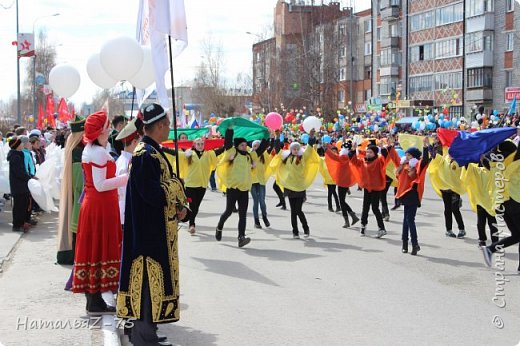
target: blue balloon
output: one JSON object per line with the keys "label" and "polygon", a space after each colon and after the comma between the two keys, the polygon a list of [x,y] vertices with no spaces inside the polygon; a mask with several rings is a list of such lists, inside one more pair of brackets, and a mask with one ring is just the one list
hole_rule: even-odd
{"label": "blue balloon", "polygon": [[328,135],[324,135],[322,138],[323,143],[331,143],[332,140],[330,136]]}
{"label": "blue balloon", "polygon": [[495,115],[495,116],[499,114],[498,110],[494,109],[496,110],[493,110],[493,115]]}
{"label": "blue balloon", "polygon": [[309,135],[305,133],[303,134],[302,134],[300,138],[302,143],[304,144],[308,144],[309,139]]}
{"label": "blue balloon", "polygon": [[283,133],[281,133],[279,138],[280,142],[284,142],[284,140],[285,138]]}
{"label": "blue balloon", "polygon": [[405,156],[405,152],[404,150],[400,148],[397,148],[395,149],[399,156],[399,157],[403,157]]}

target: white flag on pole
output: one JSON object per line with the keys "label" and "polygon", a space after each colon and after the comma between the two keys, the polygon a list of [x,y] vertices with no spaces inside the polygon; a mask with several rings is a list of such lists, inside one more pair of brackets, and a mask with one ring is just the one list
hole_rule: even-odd
{"label": "white flag on pole", "polygon": [[[172,37],[172,59],[179,55],[186,47],[188,43],[186,17],[185,13],[184,0],[140,0],[139,3],[136,38],[140,44],[145,45],[150,44],[151,48],[155,74],[155,88],[160,103],[165,109],[169,109],[169,102],[165,84],[165,75],[170,66],[169,65],[168,35]],[[137,97],[140,105],[153,91],[154,85],[144,91],[139,90]]]}

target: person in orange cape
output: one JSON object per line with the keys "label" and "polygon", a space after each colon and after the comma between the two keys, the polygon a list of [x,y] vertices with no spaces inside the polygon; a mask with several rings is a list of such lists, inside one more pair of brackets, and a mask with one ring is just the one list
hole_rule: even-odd
{"label": "person in orange cape", "polygon": [[415,219],[417,209],[421,206],[421,202],[424,190],[424,184],[426,172],[430,161],[429,151],[430,149],[429,140],[427,136],[424,140],[423,154],[421,159],[421,151],[414,147],[409,148],[401,160],[400,164],[396,171],[398,182],[398,188],[396,197],[404,207],[404,213],[402,233],[402,253],[408,253],[408,235],[411,235],[412,250],[411,255],[416,255],[420,248],[417,238],[417,233]]}
{"label": "person in orange cape", "polygon": [[379,238],[387,234],[379,206],[381,194],[385,189],[386,183],[386,166],[391,158],[390,152],[395,150],[393,147],[394,141],[393,137],[388,137],[388,148],[381,148],[381,155],[379,155],[380,148],[375,145],[371,144],[367,146],[364,159],[357,156],[355,151],[351,150],[349,155],[351,162],[359,171],[359,178],[358,185],[364,189],[363,206],[361,221],[361,230],[360,235],[365,237],[365,232],[368,221],[368,212],[371,207],[377,221],[379,230],[376,237]]}
{"label": "person in orange cape", "polygon": [[325,152],[325,162],[331,176],[338,187],[339,199],[342,213],[345,223],[342,228],[347,228],[351,225],[348,216],[352,216],[352,225],[356,224],[359,220],[356,214],[346,202],[347,190],[357,182],[357,178],[354,170],[351,165],[348,153],[352,148],[352,141],[349,140],[342,144],[342,148],[338,156],[337,150],[333,151],[334,147],[329,145],[327,150]]}

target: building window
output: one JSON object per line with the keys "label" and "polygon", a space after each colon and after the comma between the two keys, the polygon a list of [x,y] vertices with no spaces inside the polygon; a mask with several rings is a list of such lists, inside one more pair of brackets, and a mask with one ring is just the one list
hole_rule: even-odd
{"label": "building window", "polygon": [[446,58],[455,57],[462,55],[462,38],[458,38],[456,39],[451,39],[443,41],[437,42],[435,44],[436,59],[442,59]]}
{"label": "building window", "polygon": [[410,47],[410,58],[411,62],[425,61],[434,59],[434,54],[433,43],[429,43],[427,44]]}
{"label": "building window", "polygon": [[396,49],[386,48],[387,49],[382,49],[380,55],[380,65],[382,66],[386,66],[394,64],[400,64],[400,56],[397,50]]}
{"label": "building window", "polygon": [[401,6],[400,5],[400,0],[390,0],[390,6],[397,7]]}
{"label": "building window", "polygon": [[435,20],[434,15],[434,11],[430,11],[415,15],[411,16],[411,21],[410,28],[412,32],[426,29],[431,28],[434,26]]}
{"label": "building window", "polygon": [[370,89],[366,89],[368,90],[364,90],[364,100],[368,100],[372,98],[372,90]]}
{"label": "building window", "polygon": [[467,70],[467,88],[492,88],[492,74],[493,73],[492,68],[475,68]]}
{"label": "building window", "polygon": [[340,49],[340,57],[343,58],[346,56],[346,47],[342,46]]}
{"label": "building window", "polygon": [[458,3],[458,4],[447,6],[436,10],[436,25],[439,26],[453,23],[458,22],[463,20],[463,14],[464,16],[463,7],[463,3]]}
{"label": "building window", "polygon": [[400,37],[399,26],[397,23],[392,23],[394,24],[390,24],[389,27],[390,37]]}
{"label": "building window", "polygon": [[381,77],[380,84],[380,95],[391,95],[393,91],[394,92],[395,92],[395,88],[396,82],[394,81],[389,77]]}
{"label": "building window", "polygon": [[379,41],[381,38],[381,29],[379,26],[376,31],[377,33],[377,40]]}
{"label": "building window", "polygon": [[494,9],[494,0],[469,0],[467,3],[466,9],[466,13],[467,17],[471,17],[475,16],[482,15],[487,12],[492,12]]}
{"label": "building window", "polygon": [[345,68],[340,68],[339,71],[339,77],[340,81],[342,81],[346,80],[346,73]]}
{"label": "building window", "polygon": [[365,56],[373,54],[372,53],[372,42],[365,42],[365,45],[364,50]]}
{"label": "building window", "polygon": [[447,73],[435,74],[435,90],[454,89],[462,89],[462,72],[451,72]]}
{"label": "building window", "polygon": [[372,78],[371,69],[372,71],[371,66],[365,66],[364,71],[364,79],[366,80],[370,80]]}
{"label": "building window", "polygon": [[505,75],[506,87],[511,87],[512,85],[513,71],[505,71]]}
{"label": "building window", "polygon": [[514,43],[514,33],[512,32],[508,33],[507,34],[506,51],[513,51]]}
{"label": "building window", "polygon": [[418,76],[410,77],[409,82],[409,89],[411,93],[423,91],[432,91],[433,80],[433,76],[431,75],[424,75],[422,76]]}
{"label": "building window", "polygon": [[345,90],[341,89],[338,92],[338,102],[344,102],[345,100]]}
{"label": "building window", "polygon": [[366,20],[364,23],[364,27],[365,33],[369,33],[372,32],[372,20],[370,19],[371,20]]}
{"label": "building window", "polygon": [[466,35],[466,53],[470,53],[486,51],[493,51],[493,33],[487,32],[476,32],[474,33],[470,33]]}
{"label": "building window", "polygon": [[506,0],[507,4],[506,7],[506,11],[509,12],[514,11],[514,5],[516,0]]}
{"label": "building window", "polygon": [[338,32],[340,36],[344,36],[345,34],[345,24],[340,24],[338,27]]}

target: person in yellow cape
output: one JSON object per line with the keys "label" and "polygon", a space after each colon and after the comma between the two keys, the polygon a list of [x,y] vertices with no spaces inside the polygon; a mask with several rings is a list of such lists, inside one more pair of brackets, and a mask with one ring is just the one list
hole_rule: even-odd
{"label": "person in yellow cape", "polygon": [[[492,266],[492,257],[495,252],[499,252],[503,253],[504,249],[520,242],[520,219],[518,216],[520,213],[520,146],[518,146],[511,162],[508,164],[504,162],[506,158],[502,153],[492,154],[491,159],[496,162],[497,170],[495,174],[496,196],[496,204],[497,220],[503,219],[511,233],[511,236],[503,238],[496,242],[494,242],[490,245],[482,248],[486,265]],[[520,136],[520,129],[518,129],[516,134]],[[520,272],[520,262],[517,270]]]}
{"label": "person in yellow cape", "polygon": [[259,150],[262,142],[258,140],[253,141],[251,150],[257,152],[258,159],[255,166],[252,171],[252,182],[251,193],[253,200],[253,212],[255,228],[260,229],[262,228],[259,217],[258,208],[260,207],[262,214],[262,219],[266,227],[270,227],[270,223],[267,217],[267,210],[265,201],[266,191],[266,183],[272,173],[272,169],[270,168],[270,164],[272,157],[267,153],[271,150],[266,150],[260,154],[257,151]]}
{"label": "person in yellow cape", "polygon": [[[198,138],[193,141],[193,147],[184,151],[179,151],[179,165],[181,176],[184,182],[186,197],[188,198],[190,211],[189,216],[189,233],[193,236],[196,232],[196,217],[198,214],[200,206],[206,192],[210,177],[212,171],[216,169],[219,155],[224,152],[224,147],[211,150],[204,150],[205,143],[203,138]],[[174,168],[175,162],[176,151],[171,149],[166,151],[168,160]]]}
{"label": "person in yellow cape", "polygon": [[[461,173],[461,168],[447,153],[443,153],[442,143],[436,138],[434,144],[434,149],[432,153],[433,158],[430,163],[428,170],[432,186],[436,193],[443,199],[446,234],[447,237],[458,238],[462,238],[466,235],[464,222],[460,210],[462,203],[461,196],[466,192],[460,179]],[[453,224],[452,214],[454,216],[458,226],[459,233],[455,235],[452,230],[452,222]]]}
{"label": "person in yellow cape", "polygon": [[292,142],[287,150],[281,151],[273,160],[271,164],[277,175],[279,184],[284,191],[284,196],[288,197],[291,210],[291,221],[293,236],[294,239],[299,239],[298,218],[299,218],[303,228],[305,237],[309,237],[310,233],[310,229],[306,218],[302,208],[303,204],[306,199],[306,191],[312,184],[318,172],[320,159],[313,147],[309,144],[304,152],[298,142]]}
{"label": "person in yellow cape", "polygon": [[[236,204],[238,201],[238,212],[239,216],[238,231],[238,246],[242,247],[250,243],[251,239],[245,236],[246,222],[249,193],[251,189],[253,180],[252,175],[252,171],[255,167],[258,160],[257,151],[247,152],[247,142],[245,138],[236,138],[232,141],[233,135],[233,131],[231,126],[226,132],[225,137],[225,151],[217,167],[217,175],[221,184],[225,187],[226,197],[226,209],[220,217],[216,230],[215,237],[218,242],[222,239],[222,230],[226,221],[231,215]],[[260,144],[262,153],[266,146],[265,139]]]}
{"label": "person in yellow cape", "polygon": [[[337,192],[337,187],[336,182],[331,175],[328,168],[323,156],[320,161],[319,171],[323,179],[323,183],[327,188],[328,194],[327,198],[328,206],[328,212],[334,212],[332,201],[333,197],[335,202],[336,208],[335,212],[341,212],[340,204]],[[338,152],[337,147],[330,147],[330,150],[334,152],[337,156]]]}

